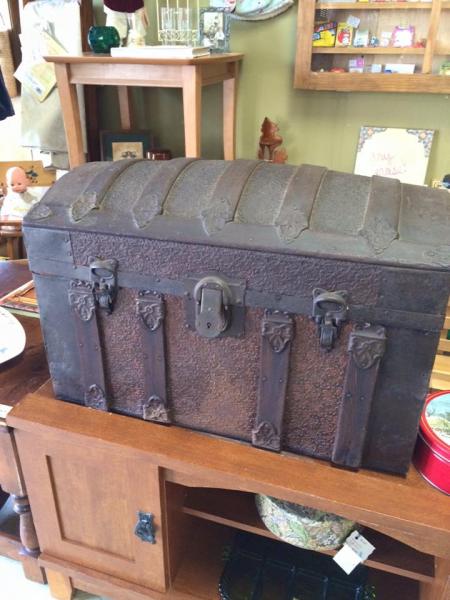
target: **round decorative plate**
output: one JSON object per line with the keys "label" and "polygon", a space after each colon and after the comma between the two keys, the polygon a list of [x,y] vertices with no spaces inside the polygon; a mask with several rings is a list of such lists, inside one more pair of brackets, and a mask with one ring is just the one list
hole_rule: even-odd
{"label": "round decorative plate", "polygon": [[23,352],[26,342],[26,337],[25,332],[20,322],[8,311],[0,307],[0,364],[1,364],[17,356]]}
{"label": "round decorative plate", "polygon": [[284,541],[295,546],[311,550],[328,550],[338,548],[347,537],[356,527],[356,523],[333,514],[324,512],[263,495],[256,495],[256,504],[260,515],[267,528],[275,535]]}

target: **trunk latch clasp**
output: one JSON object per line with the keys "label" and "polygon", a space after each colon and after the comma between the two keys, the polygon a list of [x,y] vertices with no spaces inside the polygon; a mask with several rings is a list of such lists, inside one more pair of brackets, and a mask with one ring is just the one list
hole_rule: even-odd
{"label": "trunk latch clasp", "polygon": [[341,324],[347,320],[348,314],[348,292],[344,290],[330,292],[320,288],[313,289],[313,309],[312,318],[317,324],[321,347],[328,351],[332,349],[335,341],[338,337]]}
{"label": "trunk latch clasp", "polygon": [[226,282],[220,278],[215,276],[208,276],[200,280],[195,286],[193,292],[193,296],[195,303],[195,327],[198,334],[207,338],[216,338],[227,329],[230,323],[230,313],[231,291]]}

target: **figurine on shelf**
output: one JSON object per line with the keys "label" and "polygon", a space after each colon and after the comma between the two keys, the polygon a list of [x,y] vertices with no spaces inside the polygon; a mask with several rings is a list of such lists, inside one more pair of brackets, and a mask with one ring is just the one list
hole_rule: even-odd
{"label": "figurine on shelf", "polygon": [[278,133],[279,129],[276,123],[273,122],[266,117],[262,123],[261,132],[262,134],[259,141],[259,145],[258,158],[268,161],[280,164],[285,163],[288,157],[285,148],[279,148],[284,140]]}
{"label": "figurine on shelf", "polygon": [[147,14],[143,0],[104,0],[104,11],[106,15],[106,25],[116,27],[123,45],[132,46],[140,46],[145,45],[146,32],[149,24]]}
{"label": "figurine on shelf", "polygon": [[0,211],[1,218],[22,219],[36,202],[39,200],[27,190],[29,183],[26,173],[21,167],[11,167],[6,173],[7,192]]}

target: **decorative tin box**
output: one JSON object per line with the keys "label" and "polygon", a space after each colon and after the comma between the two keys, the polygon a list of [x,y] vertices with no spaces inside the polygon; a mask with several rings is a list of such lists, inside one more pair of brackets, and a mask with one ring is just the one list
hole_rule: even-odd
{"label": "decorative tin box", "polygon": [[89,163],[65,175],[28,214],[23,224],[28,253],[36,285],[47,352],[55,393],[62,399],[163,423],[170,423],[243,440],[265,449],[311,455],[353,468],[366,467],[404,473],[410,462],[450,288],[450,195],[444,191],[399,183],[395,180],[333,172],[321,167],[279,165],[252,160],[224,161],[177,159],[170,161],[120,161],[112,163]]}
{"label": "decorative tin box", "polygon": [[275,535],[286,542],[301,548],[318,551],[335,549],[339,547],[356,527],[356,523],[336,515],[289,502],[284,501],[265,495],[256,495],[256,505],[262,520],[268,529]]}
{"label": "decorative tin box", "polygon": [[432,394],[427,398],[420,422],[420,428],[414,456],[414,464],[427,481],[445,493],[450,494],[450,391],[445,391]]}

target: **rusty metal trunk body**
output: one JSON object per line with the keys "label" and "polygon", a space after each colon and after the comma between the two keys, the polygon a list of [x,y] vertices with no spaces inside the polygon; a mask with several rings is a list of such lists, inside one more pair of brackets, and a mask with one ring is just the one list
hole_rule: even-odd
{"label": "rusty metal trunk body", "polygon": [[255,161],[201,161],[178,159],[159,163],[144,161],[87,164],[65,176],[26,217],[24,228],[29,258],[35,279],[48,358],[56,395],[61,399],[163,423],[171,423],[248,442],[269,450],[284,450],[330,460],[340,465],[405,473],[409,465],[450,288],[450,194],[382,178],[369,178],[328,171],[324,167],[276,165]]}

